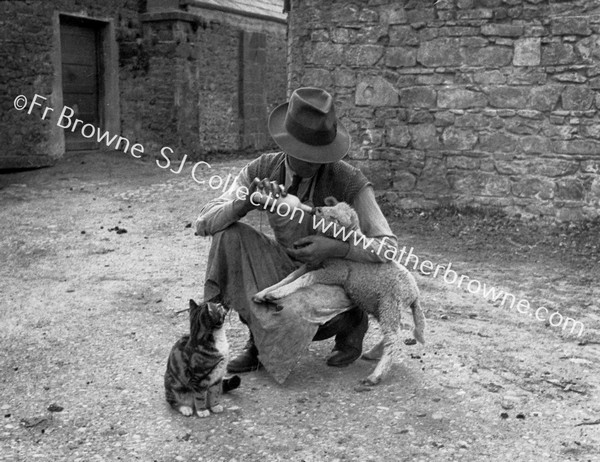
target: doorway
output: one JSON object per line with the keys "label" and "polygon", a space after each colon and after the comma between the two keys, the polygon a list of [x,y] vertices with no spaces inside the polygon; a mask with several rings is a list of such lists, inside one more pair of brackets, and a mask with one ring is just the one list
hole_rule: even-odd
{"label": "doorway", "polygon": [[[77,17],[61,16],[60,21],[61,62],[63,105],[74,110],[74,117],[99,128],[103,128],[101,109],[104,105],[102,100],[104,92],[102,87],[103,77],[101,31],[102,23]],[[64,129],[65,151],[98,150],[98,140],[84,138],[79,130]]]}

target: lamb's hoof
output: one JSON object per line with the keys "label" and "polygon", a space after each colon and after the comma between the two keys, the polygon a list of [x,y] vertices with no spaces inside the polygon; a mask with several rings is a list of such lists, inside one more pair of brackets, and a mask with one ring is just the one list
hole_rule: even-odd
{"label": "lamb's hoof", "polygon": [[213,407],[210,410],[214,413],[219,414],[217,413],[222,413],[224,411],[224,407],[221,405],[217,405]]}
{"label": "lamb's hoof", "polygon": [[198,417],[203,418],[210,416],[210,411],[205,409],[206,410],[198,410],[196,413]]}
{"label": "lamb's hoof", "polygon": [[362,380],[361,383],[366,386],[374,386],[380,383],[381,379],[380,377],[374,376],[372,375]]}
{"label": "lamb's hoof", "polygon": [[264,295],[260,293],[253,295],[252,297],[252,301],[255,303],[263,303],[265,302]]}
{"label": "lamb's hoof", "polygon": [[193,414],[193,410],[191,407],[187,406],[182,406],[179,408],[179,412],[183,415],[187,417],[191,416]]}

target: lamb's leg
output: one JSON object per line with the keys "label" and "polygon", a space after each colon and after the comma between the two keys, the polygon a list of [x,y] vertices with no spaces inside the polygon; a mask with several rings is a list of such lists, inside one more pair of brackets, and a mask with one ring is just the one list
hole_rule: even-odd
{"label": "lamb's leg", "polygon": [[346,272],[336,266],[329,267],[323,268],[314,271],[310,271],[294,281],[269,292],[265,296],[265,300],[271,301],[280,299],[295,292],[300,289],[315,284],[338,285],[342,285],[346,278]]}
{"label": "lamb's leg", "polygon": [[377,360],[381,358],[384,350],[384,340],[382,340],[370,350],[362,355],[362,358],[368,360]]}
{"label": "lamb's leg", "polygon": [[264,289],[253,296],[252,299],[255,303],[261,303],[267,300],[266,295],[270,292],[288,284],[294,281],[304,275],[307,271],[307,265],[303,265],[291,273],[285,278],[279,282],[269,287]]}
{"label": "lamb's leg", "polygon": [[383,333],[383,353],[372,374],[362,381],[367,385],[376,385],[388,375],[394,360],[398,355],[401,346],[400,323],[400,310],[397,304],[394,300],[382,300],[379,308],[380,318],[379,323]]}

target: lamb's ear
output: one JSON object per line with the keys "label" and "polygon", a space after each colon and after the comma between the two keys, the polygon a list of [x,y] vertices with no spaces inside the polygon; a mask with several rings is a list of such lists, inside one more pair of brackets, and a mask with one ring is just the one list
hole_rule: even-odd
{"label": "lamb's ear", "polygon": [[331,196],[324,198],[324,202],[326,206],[334,206],[338,204],[338,202],[336,198],[332,196]]}
{"label": "lamb's ear", "polygon": [[189,305],[190,309],[193,309],[198,307],[198,306],[194,300],[192,299],[189,300]]}

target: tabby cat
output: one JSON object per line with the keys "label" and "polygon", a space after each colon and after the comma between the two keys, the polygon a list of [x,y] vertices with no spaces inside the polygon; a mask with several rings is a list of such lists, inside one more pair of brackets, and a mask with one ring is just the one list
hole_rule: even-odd
{"label": "tabby cat", "polygon": [[223,406],[219,404],[221,394],[229,391],[238,387],[241,379],[237,375],[230,378],[224,379],[229,353],[229,348],[224,327],[226,310],[221,303],[205,302],[199,305],[190,299],[189,303],[190,335],[186,335],[179,339],[171,349],[164,378],[166,400],[172,407],[185,416],[191,416],[194,412],[194,407],[199,417],[207,417],[211,412],[216,413],[224,412]]}

